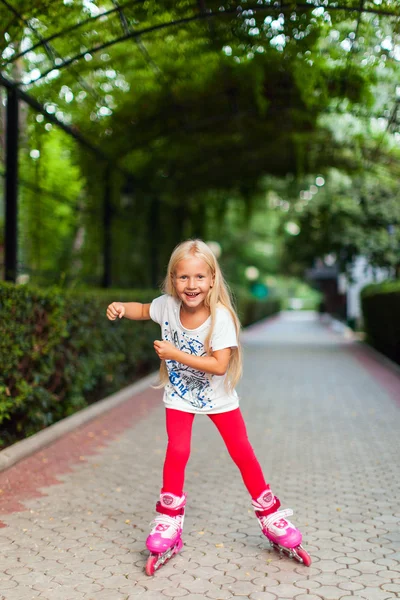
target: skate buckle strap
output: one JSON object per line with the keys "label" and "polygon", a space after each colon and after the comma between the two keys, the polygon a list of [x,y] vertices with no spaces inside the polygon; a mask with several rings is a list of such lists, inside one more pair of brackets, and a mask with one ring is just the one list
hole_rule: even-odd
{"label": "skate buckle strap", "polygon": [[163,506],[159,500],[156,505],[156,511],[161,514],[171,516],[169,517],[183,516],[184,514],[184,507],[173,509]]}
{"label": "skate buckle strap", "polygon": [[275,522],[279,520],[293,515],[293,510],[291,509],[283,509],[285,510],[280,510],[265,517],[263,517],[263,522],[264,526],[268,528],[269,527]]}
{"label": "skate buckle strap", "polygon": [[268,508],[266,509],[259,508],[253,505],[253,507],[258,517],[266,517],[271,514],[277,512],[281,505],[280,501],[276,496],[274,499],[274,504]]}

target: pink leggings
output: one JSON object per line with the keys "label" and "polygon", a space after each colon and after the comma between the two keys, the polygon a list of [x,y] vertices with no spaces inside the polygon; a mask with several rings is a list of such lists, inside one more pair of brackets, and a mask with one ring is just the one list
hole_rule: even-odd
{"label": "pink leggings", "polygon": [[[253,499],[258,498],[264,490],[269,487],[265,482],[262,470],[247,436],[246,427],[240,409],[235,410],[224,413],[208,415],[218,429],[225,443],[231,457],[240,470],[244,483]],[[166,408],[166,423],[168,438],[168,443],[163,472],[163,492],[169,492],[181,497],[183,490],[185,470],[190,454],[192,427],[195,414]]]}

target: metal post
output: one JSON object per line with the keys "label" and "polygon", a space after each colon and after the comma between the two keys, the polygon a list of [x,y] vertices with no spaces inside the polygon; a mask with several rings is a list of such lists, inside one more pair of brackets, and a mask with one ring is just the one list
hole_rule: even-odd
{"label": "metal post", "polygon": [[160,284],[159,277],[159,265],[160,243],[161,236],[160,233],[160,202],[158,197],[153,197],[150,202],[149,218],[148,223],[148,232],[150,243],[150,264],[151,284],[154,289],[158,288]]}
{"label": "metal post", "polygon": [[18,234],[17,225],[18,191],[18,162],[19,128],[19,102],[16,90],[10,87],[7,91],[6,136],[6,167],[5,190],[5,281],[16,282],[17,272],[17,238]]}
{"label": "metal post", "polygon": [[111,182],[111,169],[108,164],[105,171],[103,214],[103,271],[103,278],[102,287],[107,288],[111,287],[111,259],[112,255],[111,250],[112,239],[111,232],[112,221]]}

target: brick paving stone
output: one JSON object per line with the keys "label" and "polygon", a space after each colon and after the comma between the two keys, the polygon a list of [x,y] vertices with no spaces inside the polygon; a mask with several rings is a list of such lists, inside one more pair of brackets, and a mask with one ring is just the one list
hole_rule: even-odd
{"label": "brick paving stone", "polygon": [[168,587],[162,590],[163,595],[164,595],[169,598],[176,598],[180,597],[189,596],[190,594],[189,590],[186,589],[181,587],[177,588],[178,587]]}
{"label": "brick paving stone", "polygon": [[344,578],[352,579],[360,577],[362,574],[360,573],[362,572],[357,570],[357,565],[354,565],[354,567],[337,569],[336,574]]}
{"label": "brick paving stone", "polygon": [[317,590],[318,595],[325,600],[337,600],[348,596],[352,596],[350,591],[337,590],[339,589],[335,586],[322,586]]}
{"label": "brick paving stone", "polygon": [[[97,567],[85,573],[85,576],[90,579],[94,581],[100,579],[104,580],[110,577],[114,574],[107,568],[101,567]],[[57,581],[59,576],[56,576]]]}
{"label": "brick paving stone", "polygon": [[19,575],[28,574],[32,572],[32,569],[25,567],[17,567],[19,566],[5,570],[5,574],[9,575],[13,577]]}
{"label": "brick paving stone", "polygon": [[162,572],[164,570],[164,566],[160,571],[156,573],[156,576],[148,578],[145,586],[148,590],[161,592],[164,589],[170,586],[171,582],[168,577],[164,576]]}
{"label": "brick paving stone", "polygon": [[340,567],[336,561],[337,560],[320,560],[314,564],[321,570],[321,571],[325,573],[328,572],[336,572]]}
{"label": "brick paving stone", "polygon": [[210,581],[216,586],[235,582],[237,580],[233,577],[228,575],[218,574],[219,575],[214,575],[210,577]]}
{"label": "brick paving stone", "polygon": [[321,596],[317,596],[313,594],[301,594],[296,596],[296,600],[321,600]]}
{"label": "brick paving stone", "polygon": [[379,577],[380,577],[384,579],[395,579],[399,577],[398,572],[389,570],[381,570],[376,573]]}
{"label": "brick paving stone", "polygon": [[225,584],[221,587],[224,589],[227,589],[232,592],[234,596],[248,596],[260,590],[260,586],[255,585],[252,581],[245,581],[237,581],[233,584]]}
{"label": "brick paving stone", "polygon": [[[95,596],[92,597],[91,600],[111,600],[110,595],[110,590],[106,590],[104,589],[96,593]],[[114,590],[112,593],[112,600],[126,600],[126,594],[124,593],[122,594]],[[87,595],[85,595],[85,600],[88,600]],[[74,600],[73,596],[70,600]]]}
{"label": "brick paving stone", "polygon": [[382,591],[386,591],[396,593],[396,595],[400,595],[400,584],[390,583],[389,584],[385,584],[381,586]]}
{"label": "brick paving stone", "polygon": [[[59,600],[82,600],[85,598],[85,594],[78,592],[72,588],[58,588],[56,594],[56,595],[52,592],[44,592],[40,595],[40,599],[45,598],[45,600],[54,600],[55,597]],[[103,592],[99,592],[100,595]],[[115,599],[118,600],[123,600],[121,599]]]}
{"label": "brick paving stone", "polygon": [[232,593],[230,591],[221,589],[214,589],[208,591],[205,596],[206,598],[210,598],[212,600],[228,600],[233,597]]}
{"label": "brick paving stone", "polygon": [[357,600],[392,600],[395,598],[392,596],[388,596],[387,592],[385,593],[380,590],[376,589],[372,590],[370,590],[368,594],[366,590],[355,595],[351,597],[352,599]]}
{"label": "brick paving stone", "polygon": [[192,583],[191,581],[189,585],[181,584],[180,584],[183,588],[187,589],[191,592],[198,594],[203,594],[205,593],[214,587],[215,587],[211,582],[205,579],[197,578],[196,577]]}
{"label": "brick paving stone", "polygon": [[232,573],[234,576],[235,570],[236,572],[239,568],[240,567],[236,564],[232,563],[225,562],[227,563],[219,563],[215,565],[215,569],[222,572],[227,573]]}
{"label": "brick paving stone", "polygon": [[2,578],[4,579],[0,579],[0,590],[8,590],[14,588],[18,586],[18,584],[16,581],[9,579],[10,580],[6,579]]}
{"label": "brick paving stone", "polygon": [[[303,590],[300,589],[294,585],[290,585],[285,583],[281,583],[278,587],[272,590],[273,592],[278,594],[279,598],[294,598],[299,594],[301,594]],[[321,589],[323,588],[318,588]]]}
{"label": "brick paving stone", "polygon": [[191,592],[188,598],[190,598],[190,600],[204,600],[204,597],[206,597],[202,594],[196,594]]}
{"label": "brick paving stone", "polygon": [[263,577],[257,577],[251,580],[257,586],[261,588],[262,587],[272,588],[280,585],[280,581],[276,579],[273,578],[273,576],[267,576]]}
{"label": "brick paving stone", "polygon": [[[194,577],[195,578],[210,579],[213,577],[218,575],[218,571],[214,570],[216,569],[211,567],[205,566],[207,567],[200,566],[193,570],[192,569],[189,564],[187,567],[189,573],[190,572]],[[225,577],[221,572],[220,577]],[[179,572],[178,577],[180,573],[181,572]]]}
{"label": "brick paving stone", "polygon": [[350,580],[346,577],[339,575],[336,573],[322,573],[314,578],[315,581],[321,584],[321,586],[329,585],[335,585],[337,586],[341,583],[345,583],[349,581]]}
{"label": "brick paving stone", "polygon": [[182,584],[183,586],[187,583],[191,583],[195,581],[196,577],[188,573],[175,573],[177,574],[170,575],[168,579],[172,582],[176,583],[177,584]]}
{"label": "brick paving stone", "polygon": [[359,563],[359,559],[354,556],[338,556],[333,560],[337,563],[341,565],[355,565]]}
{"label": "brick paving stone", "polygon": [[270,592],[255,592],[254,594],[253,592],[249,598],[252,600],[275,600],[279,597],[274,594]]}
{"label": "brick paving stone", "polygon": [[[125,600],[128,600],[128,598],[133,598],[137,599],[138,596],[143,596],[145,593],[147,599],[146,589],[145,587],[138,585],[129,585],[131,586],[126,586],[123,588],[121,587],[118,591],[123,594],[127,594]],[[96,600],[95,596],[92,600]]]}
{"label": "brick paving stone", "polygon": [[86,583],[77,585],[74,589],[80,593],[89,594],[95,595],[97,592],[102,590],[103,586],[99,584],[90,582]]}
{"label": "brick paving stone", "polygon": [[[363,574],[356,577],[352,578],[352,581],[359,583],[361,583],[366,587],[370,587],[379,588],[380,585],[382,585],[383,581],[380,577],[375,574]],[[387,580],[390,581],[390,579]]]}
{"label": "brick paving stone", "polygon": [[[101,445],[99,436],[92,452],[57,477],[58,485],[45,484],[37,497],[24,500],[19,513],[1,514],[5,525],[0,534],[0,566],[15,577],[0,579],[0,593],[8,600],[31,600],[36,595],[42,600],[128,600],[135,597],[150,600],[184,597],[224,600],[242,596],[254,600],[339,600],[343,598],[370,600],[393,600],[399,585],[400,554],[398,550],[400,513],[395,499],[400,496],[397,450],[400,414],[382,378],[377,380],[372,358],[367,367],[360,348],[330,331],[307,313],[285,313],[281,318],[244,332],[244,376],[238,389],[250,439],[273,490],[281,498],[283,508],[291,507],[294,511],[292,521],[303,531],[304,546],[314,559],[310,569],[274,552],[262,535],[238,470],[233,464],[215,427],[208,418],[195,417],[191,455],[185,485],[188,497],[183,550],[150,579],[143,573],[148,554],[145,543],[160,484],[166,437],[161,393],[149,390],[149,394],[159,394],[159,406],[148,412],[143,400],[143,418]],[[106,430],[112,419],[112,410],[99,430]],[[56,445],[40,452],[40,460],[54,451]],[[39,593],[29,587],[33,583],[43,590]],[[17,473],[18,464],[5,476]],[[94,430],[95,420],[86,431]]]}
{"label": "brick paving stone", "polygon": [[348,591],[356,591],[365,589],[365,586],[361,583],[359,583],[351,581],[346,581],[348,582],[339,582],[338,584],[338,588]]}
{"label": "brick paving stone", "polygon": [[311,579],[306,579],[304,580],[299,580],[295,582],[294,583],[295,587],[297,587],[303,589],[314,589],[314,590],[320,587],[321,587],[324,582]]}

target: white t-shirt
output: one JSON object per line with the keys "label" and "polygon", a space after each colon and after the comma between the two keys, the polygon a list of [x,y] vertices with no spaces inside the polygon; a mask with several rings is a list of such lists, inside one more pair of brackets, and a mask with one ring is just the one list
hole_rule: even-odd
{"label": "white t-shirt", "polygon": [[[185,412],[211,414],[227,412],[239,407],[239,399],[236,391],[228,392],[225,387],[225,376],[212,375],[192,368],[172,360],[165,360],[170,381],[164,388],[164,403],[166,407],[180,410]],[[172,343],[182,351],[198,356],[207,356],[204,344],[211,322],[211,316],[198,328],[191,330],[184,327],[180,320],[180,312],[181,302],[170,295],[163,295],[153,300],[150,309],[150,318],[161,325],[162,339]],[[229,311],[223,307],[217,307],[214,328],[211,340],[211,347],[213,351],[233,347],[237,347],[238,343],[234,323]]]}

